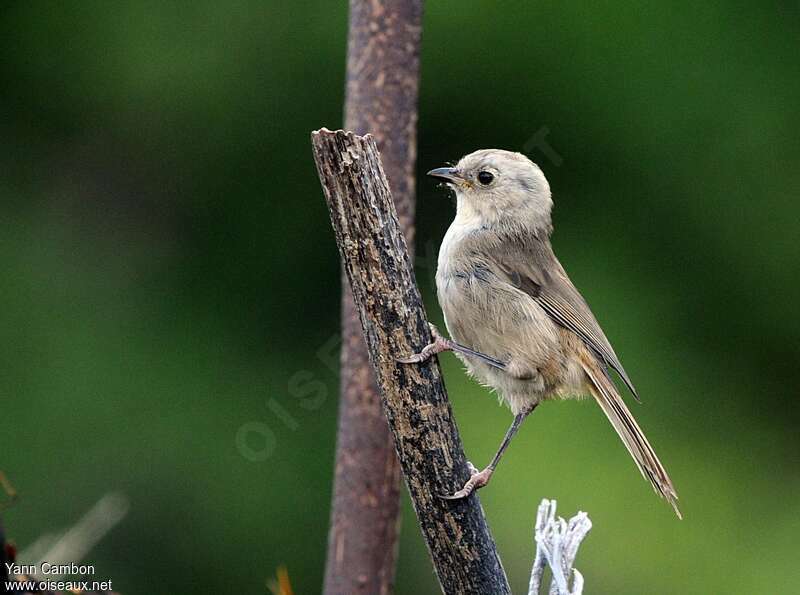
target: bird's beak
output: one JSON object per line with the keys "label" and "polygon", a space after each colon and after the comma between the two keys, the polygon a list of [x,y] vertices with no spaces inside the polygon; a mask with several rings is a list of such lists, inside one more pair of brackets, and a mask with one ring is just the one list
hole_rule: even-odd
{"label": "bird's beak", "polygon": [[463,182],[463,178],[459,174],[457,168],[447,167],[442,167],[428,171],[427,175],[441,180],[448,183],[459,184]]}

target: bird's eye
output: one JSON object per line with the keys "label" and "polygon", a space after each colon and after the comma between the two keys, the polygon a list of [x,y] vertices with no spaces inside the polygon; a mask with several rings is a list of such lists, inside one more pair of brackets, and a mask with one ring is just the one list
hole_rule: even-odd
{"label": "bird's eye", "polygon": [[493,174],[487,171],[480,171],[477,176],[478,181],[483,185],[488,185],[492,182],[494,178]]}

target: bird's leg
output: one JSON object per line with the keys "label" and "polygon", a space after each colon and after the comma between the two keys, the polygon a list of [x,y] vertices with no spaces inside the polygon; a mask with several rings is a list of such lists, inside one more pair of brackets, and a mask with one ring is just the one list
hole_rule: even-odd
{"label": "bird's leg", "polygon": [[461,354],[479,359],[491,366],[502,370],[506,367],[505,363],[495,358],[471,349],[441,335],[436,327],[432,324],[429,324],[433,339],[433,342],[425,346],[420,352],[407,357],[400,358],[396,358],[396,361],[406,364],[419,363],[426,361],[432,356],[445,351],[453,351]]}
{"label": "bird's leg", "polygon": [[524,420],[535,409],[536,403],[524,411],[516,415],[511,425],[507,431],[500,446],[489,465],[480,472],[472,464],[468,462],[471,476],[462,489],[449,496],[441,496],[445,499],[452,500],[464,498],[468,496],[475,490],[487,485],[502,456]]}

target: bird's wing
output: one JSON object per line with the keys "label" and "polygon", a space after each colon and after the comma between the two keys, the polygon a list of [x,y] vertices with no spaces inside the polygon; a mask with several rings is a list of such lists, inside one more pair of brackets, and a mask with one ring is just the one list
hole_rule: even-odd
{"label": "bird's wing", "polygon": [[557,324],[575,333],[598,357],[606,366],[615,370],[636,399],[639,400],[636,390],[609,342],[586,302],[574,286],[552,251],[548,242],[538,241],[533,242],[527,241],[493,255],[499,269],[508,279],[510,283],[529,294]]}

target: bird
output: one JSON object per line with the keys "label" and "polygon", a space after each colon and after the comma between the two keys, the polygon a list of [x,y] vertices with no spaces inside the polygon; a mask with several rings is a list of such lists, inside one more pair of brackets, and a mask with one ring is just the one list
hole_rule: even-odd
{"label": "bird", "polygon": [[549,184],[540,167],[521,153],[497,149],[486,149],[467,154],[454,166],[436,168],[426,173],[454,191],[456,200],[456,214],[443,239],[438,256],[436,276],[437,295],[450,338],[443,337],[435,327],[431,328],[433,341],[418,353],[396,359],[404,364],[420,363],[443,351],[453,351],[476,381],[495,391],[515,416],[490,464],[480,472],[469,462],[470,477],[462,489],[444,498],[460,499],[487,485],[506,450],[525,419],[544,401],[592,396],[621,439],[639,469],[657,493],[672,506],[679,519],[678,496],[669,475],[625,403],[611,375],[616,374],[638,402],[637,391],[584,298],[571,281],[551,247],[553,201]]}

